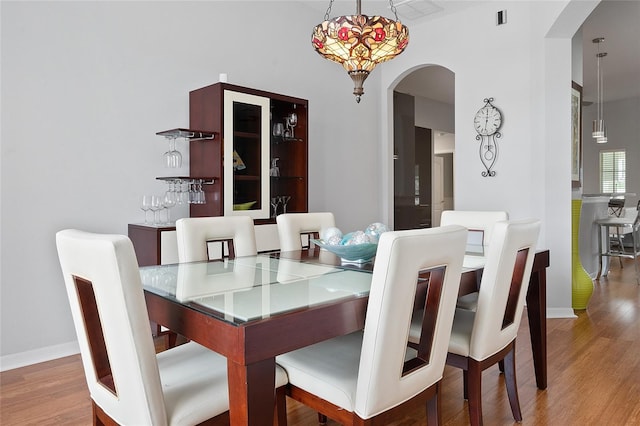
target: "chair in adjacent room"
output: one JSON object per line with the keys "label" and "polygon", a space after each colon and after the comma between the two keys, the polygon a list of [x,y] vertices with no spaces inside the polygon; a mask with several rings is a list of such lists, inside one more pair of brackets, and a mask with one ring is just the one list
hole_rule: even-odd
{"label": "chair in adjacent room", "polygon": [[[509,220],[507,211],[470,211],[448,210],[442,212],[441,219],[441,226],[450,225],[460,225],[466,227],[469,231],[468,243],[483,246],[483,250],[490,245],[494,225],[499,221]],[[478,293],[474,292],[459,297],[457,307],[470,310],[475,310],[477,302]]]}
{"label": "chair in adjacent room", "polygon": [[[472,426],[482,425],[482,371],[497,363],[503,362],[507,392],[513,416],[516,421],[522,420],[517,387],[515,364],[515,342],[524,307],[524,303],[536,249],[540,225],[538,220],[529,219],[518,221],[504,221],[496,223],[493,230],[492,242],[489,248],[480,287],[476,311],[456,309],[448,351],[447,364],[463,369],[464,396],[468,401],[470,421]],[[421,335],[418,320],[414,317],[409,340],[416,345]]]}
{"label": "chair in adjacent room", "polygon": [[[176,226],[178,257],[180,262],[203,261],[218,257],[227,257],[232,258],[242,256],[252,256],[257,254],[256,242],[253,219],[248,216],[218,216],[216,217],[202,217],[184,218],[176,220]],[[227,249],[225,254],[224,246],[220,248],[219,256],[214,256],[209,251],[213,242],[226,243]]]}
{"label": "chair in adjacent room", "polygon": [[[440,381],[443,373],[462,267],[467,235],[467,231],[458,225],[438,228],[387,232],[381,235],[374,267],[365,321],[364,330],[318,343],[277,357],[275,361],[287,371],[289,377],[288,396],[343,424],[386,425],[403,411],[421,406],[426,408],[428,425],[439,424],[441,416],[439,394]],[[412,307],[420,301],[426,313],[420,327],[422,336],[415,350],[408,347],[407,337],[411,321]],[[415,299],[419,280],[422,284],[428,272],[428,289],[424,298]]]}
{"label": "chair in adjacent room", "polygon": [[[607,218],[596,220],[595,222],[599,229],[598,235],[600,268],[599,275],[607,276],[608,272],[608,268],[603,268],[602,257],[618,257],[621,269],[623,267],[622,258],[628,258],[633,260],[637,283],[640,284],[640,269],[638,260],[640,257],[640,199],[636,207],[627,208],[623,209],[619,216],[611,216]],[[628,247],[624,242],[627,238],[631,241]]]}
{"label": "chair in adjacent room", "polygon": [[[79,344],[82,361],[92,403],[94,424],[149,425],[194,425],[209,420],[227,422],[229,405],[226,358],[194,342],[190,342],[157,354],[149,328],[149,321],[136,256],[131,242],[126,236],[93,234],[76,230],[65,230],[57,233],[56,240],[59,258]],[[278,417],[286,425],[284,386],[287,382],[286,373],[277,366],[275,383],[277,387]]]}
{"label": "chair in adjacent room", "polygon": [[280,243],[280,252],[302,250],[303,246],[302,240],[302,236],[316,239],[320,238],[320,232],[325,229],[335,226],[335,219],[333,213],[329,212],[315,212],[311,213],[289,213],[281,214],[276,217],[277,226]]}

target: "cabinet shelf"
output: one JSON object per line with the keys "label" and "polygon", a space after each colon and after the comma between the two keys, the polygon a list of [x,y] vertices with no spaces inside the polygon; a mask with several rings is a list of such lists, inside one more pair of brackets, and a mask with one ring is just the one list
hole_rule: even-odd
{"label": "cabinet shelf", "polygon": [[234,179],[240,181],[259,181],[261,177],[260,176],[252,175],[234,175]]}
{"label": "cabinet shelf", "polygon": [[213,177],[201,177],[179,176],[166,176],[164,177],[156,177],[157,180],[170,181],[201,181],[202,184],[207,185],[211,185],[215,183],[219,178]]}
{"label": "cabinet shelf", "polygon": [[294,142],[305,142],[305,139],[299,138],[294,138],[278,136],[272,136],[272,143],[276,144]]}
{"label": "cabinet shelf", "polygon": [[177,128],[159,132],[155,134],[170,139],[185,138],[191,141],[214,140],[215,138],[215,132],[211,132],[199,130]]}
{"label": "cabinet shelf", "polygon": [[241,131],[234,131],[233,133],[234,137],[247,138],[258,139],[262,136],[258,133]]}

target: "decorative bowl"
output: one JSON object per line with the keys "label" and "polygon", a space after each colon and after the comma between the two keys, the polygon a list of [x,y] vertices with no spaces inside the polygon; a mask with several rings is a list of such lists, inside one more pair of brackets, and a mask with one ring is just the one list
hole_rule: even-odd
{"label": "decorative bowl", "polygon": [[342,259],[349,262],[364,263],[369,261],[376,255],[377,247],[377,243],[369,243],[346,245],[336,245],[326,244],[324,240],[312,239],[310,240],[318,246],[338,256]]}
{"label": "decorative bowl", "polygon": [[250,202],[238,204],[234,204],[233,206],[233,210],[248,210],[257,202],[255,201],[250,201]]}

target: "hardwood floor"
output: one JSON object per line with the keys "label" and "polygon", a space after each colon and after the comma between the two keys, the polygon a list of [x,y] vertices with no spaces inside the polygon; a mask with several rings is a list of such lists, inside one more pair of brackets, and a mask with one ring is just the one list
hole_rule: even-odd
{"label": "hardwood floor", "polygon": [[[615,261],[608,277],[596,282],[594,293],[587,310],[577,312],[578,319],[551,319],[547,320],[549,370],[548,389],[542,392],[536,388],[531,356],[526,315],[523,319],[517,342],[517,374],[524,425],[640,425],[640,286],[636,285],[633,264],[628,260],[622,270]],[[77,355],[0,373],[0,422],[3,426],[16,425],[91,425],[91,408],[80,359]],[[509,425],[515,423],[512,418],[502,378],[496,367],[483,372],[483,401],[484,421],[486,425]],[[443,391],[443,420],[445,425],[468,425],[467,405],[462,398],[462,375],[460,371],[447,367],[444,374]],[[288,422],[292,426],[317,424],[316,413],[288,399]],[[404,426],[425,424],[423,410],[416,410],[394,424]],[[337,424],[329,420],[329,425]]]}

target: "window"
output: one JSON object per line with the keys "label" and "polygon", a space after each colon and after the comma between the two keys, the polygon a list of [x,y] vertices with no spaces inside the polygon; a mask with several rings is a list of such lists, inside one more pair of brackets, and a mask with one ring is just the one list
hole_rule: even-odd
{"label": "window", "polygon": [[625,150],[614,150],[610,151],[600,151],[600,190],[604,193],[622,193],[626,192],[626,161]]}

